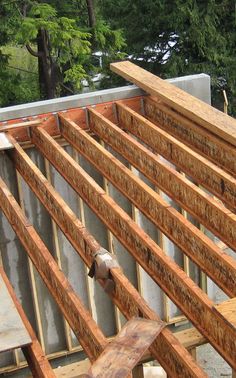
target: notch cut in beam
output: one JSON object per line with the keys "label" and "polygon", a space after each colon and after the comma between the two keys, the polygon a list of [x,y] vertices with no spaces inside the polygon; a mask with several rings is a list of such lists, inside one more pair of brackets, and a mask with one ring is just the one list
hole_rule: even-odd
{"label": "notch cut in beam", "polygon": [[236,147],[221,139],[195,123],[192,120],[188,119],[161,102],[154,98],[147,96],[143,100],[143,105],[145,117],[167,132],[199,153],[231,174],[235,176],[236,174]]}
{"label": "notch cut in beam", "polygon": [[37,339],[33,329],[28,319],[27,318],[21,305],[17,298],[15,293],[2,267],[0,267],[0,273],[7,288],[14,302],[16,308],[31,338],[32,342],[31,344],[23,348],[21,348],[29,365],[29,367],[33,375],[42,378],[54,378],[56,377],[52,369],[50,364],[45,356],[43,351]]}
{"label": "notch cut in beam", "polygon": [[96,359],[104,349],[108,342],[88,312],[84,307],[80,299],[75,293],[73,289],[48,250],[33,227],[25,217],[20,207],[0,177],[0,207],[4,213],[12,227],[25,249],[46,285],[81,344],[88,356],[92,361]]}
{"label": "notch cut in beam", "polygon": [[235,215],[232,213],[216,200],[193,183],[189,181],[186,177],[169,166],[153,153],[135,139],[99,113],[93,109],[90,109],[90,118],[91,128],[95,134],[108,144],[117,152],[122,156],[133,166],[143,174],[155,185],[169,196],[207,228],[233,249],[235,249],[236,229],[236,222]]}
{"label": "notch cut in beam", "polygon": [[[14,150],[10,152],[10,156],[16,168],[44,206],[88,267],[91,267],[93,260],[93,254],[101,248],[94,238],[90,235],[82,224],[64,201],[33,162],[16,141],[12,137],[12,142],[14,145]],[[205,377],[204,373],[191,358],[189,354],[176,339],[174,335],[165,327],[150,347],[150,351],[154,357],[159,361],[169,375],[176,376],[181,375],[182,378],[192,377],[193,378]],[[127,319],[140,316],[157,321],[161,320],[150,308],[138,292],[123,274],[121,269],[111,269],[111,274],[115,284],[115,291],[109,294],[113,301]],[[99,279],[99,283],[104,287],[104,282]],[[199,335],[201,340],[203,338]]]}
{"label": "notch cut in beam", "polygon": [[145,143],[156,152],[175,165],[181,170],[220,199],[231,208],[236,209],[236,179],[223,170],[176,139],[163,130],[158,127],[139,114],[123,104],[117,102],[117,110],[119,122],[119,126],[125,129]]}
{"label": "notch cut in beam", "polygon": [[[186,219],[175,209],[166,202],[154,191],[110,153],[106,150],[90,136],[72,121],[67,120],[60,115],[62,136],[75,148],[97,168],[99,172],[103,175],[119,190],[169,238],[179,247],[205,272],[213,279],[216,284],[220,286],[225,293],[232,297],[236,296],[236,263],[234,259],[223,252],[206,236]],[[96,123],[95,118],[102,120],[93,109],[90,113],[91,123]]]}
{"label": "notch cut in beam", "polygon": [[236,146],[236,120],[214,108],[200,100],[180,89],[132,63],[128,61],[124,61],[122,62],[112,63],[110,67],[112,71],[123,77],[127,80],[135,84],[147,92],[155,97],[157,97],[177,111],[218,136]]}
{"label": "notch cut in beam", "polygon": [[45,157],[47,158],[88,205],[107,226],[114,235],[125,247],[137,261],[190,320],[218,351],[227,362],[234,368],[236,367],[236,346],[234,342],[236,335],[236,331],[232,330],[229,326],[212,311],[213,303],[196,285],[177,264],[173,262],[139,226],[131,219],[79,165],[48,135],[46,131],[41,128],[37,128],[32,131],[32,140]]}

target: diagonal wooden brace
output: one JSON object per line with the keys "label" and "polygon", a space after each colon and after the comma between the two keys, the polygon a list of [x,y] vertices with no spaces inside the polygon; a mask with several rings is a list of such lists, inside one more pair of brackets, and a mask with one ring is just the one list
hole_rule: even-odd
{"label": "diagonal wooden brace", "polygon": [[113,341],[109,344],[98,358],[92,365],[87,374],[80,376],[81,377],[96,378],[94,377],[105,378],[117,377],[124,378],[130,376],[132,370],[137,364],[160,332],[165,327],[165,323],[161,321],[156,321],[139,318],[135,318],[128,321]]}

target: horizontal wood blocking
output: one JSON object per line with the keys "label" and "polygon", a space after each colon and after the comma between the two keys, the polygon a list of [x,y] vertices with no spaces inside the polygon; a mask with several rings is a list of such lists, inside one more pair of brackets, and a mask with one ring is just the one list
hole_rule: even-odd
{"label": "horizontal wood blocking", "polygon": [[99,355],[107,344],[107,340],[83,305],[81,301],[74,291],[48,250],[33,227],[26,218],[18,204],[6,186],[2,179],[0,179],[0,207],[4,213],[12,227],[39,273],[75,334],[78,338],[85,351],[91,360],[95,360]]}
{"label": "horizontal wood blocking", "polygon": [[167,256],[164,253],[148,236],[94,181],[47,133],[46,131],[40,128],[36,128],[32,130],[32,140],[38,148],[43,154],[55,167],[89,206],[107,226],[116,237],[127,249],[134,257],[137,261],[166,293],[177,306],[179,307],[198,329],[211,343],[232,367],[236,368],[236,346],[234,342],[236,335],[236,330],[234,330],[212,311],[213,303],[179,267]]}
{"label": "horizontal wood blocking", "polygon": [[236,153],[235,146],[223,140],[197,124],[191,120],[181,115],[157,99],[147,96],[144,99],[144,113],[147,118],[161,128],[192,148],[197,152],[201,154],[233,175],[236,175]]}
{"label": "horizontal wood blocking", "polygon": [[[45,177],[19,145],[12,139],[15,149],[11,151],[10,156],[19,172],[42,203],[46,208],[54,220],[74,247],[89,268],[93,260],[92,255],[101,247],[96,241],[87,231],[68,206],[61,197],[49,183]],[[202,371],[191,358],[185,349],[180,344],[168,329],[163,329],[161,333],[151,347],[150,351],[155,359],[156,358],[169,374],[176,375],[181,372],[182,377],[199,377],[204,376]],[[124,275],[120,269],[116,268],[111,271],[115,286],[115,291],[110,294],[113,301],[124,315],[128,319],[139,316],[158,321],[159,317],[152,311],[144,300]],[[104,287],[104,282],[100,280],[99,283]]]}
{"label": "horizontal wood blocking", "polygon": [[111,70],[140,87],[148,93],[161,100],[166,104],[170,106],[181,114],[187,117],[201,126],[222,138],[235,146],[236,146],[236,120],[214,108],[200,100],[164,80],[161,79],[147,71],[128,61],[121,62],[113,63],[110,66]]}
{"label": "horizontal wood blocking", "polygon": [[31,344],[26,346],[22,350],[28,363],[30,367],[31,372],[36,376],[42,378],[51,378],[56,377],[52,369],[50,364],[47,359],[37,339],[33,329],[29,321],[26,316],[24,311],[20,303],[17,298],[12,286],[11,286],[10,282],[7,277],[7,276],[2,267],[0,267],[0,274],[14,303],[27,331],[30,336],[32,341]]}
{"label": "horizontal wood blocking", "polygon": [[207,228],[221,239],[234,250],[236,247],[235,243],[236,233],[236,216],[223,206],[220,202],[190,181],[186,177],[169,166],[153,153],[136,140],[93,109],[91,109],[90,114],[91,128],[94,132],[97,135],[128,161],[132,165],[142,173],[155,185],[169,196]]}
{"label": "horizontal wood blocking", "polygon": [[236,179],[222,169],[194,151],[190,148],[170,135],[166,132],[155,125],[142,116],[123,104],[117,103],[117,108],[119,123],[120,126],[134,135],[149,146],[157,153],[161,155],[169,161],[174,164],[182,171],[194,179],[194,181],[204,187],[220,199],[230,207],[234,209],[236,206]]}
{"label": "horizontal wood blocking", "polygon": [[[232,297],[236,296],[236,261],[224,253],[207,237],[198,229],[194,226],[177,211],[166,202],[153,190],[149,187],[110,153],[106,150],[83,130],[73,122],[67,120],[61,116],[60,118],[62,125],[61,130],[64,137],[70,143],[84,156],[116,187],[130,200],[163,232],[177,245],[217,283],[226,293]],[[102,122],[106,122],[104,118],[99,118],[99,114],[92,110],[90,114],[91,125],[93,130],[93,125],[98,119]],[[236,221],[234,227],[236,233]]]}

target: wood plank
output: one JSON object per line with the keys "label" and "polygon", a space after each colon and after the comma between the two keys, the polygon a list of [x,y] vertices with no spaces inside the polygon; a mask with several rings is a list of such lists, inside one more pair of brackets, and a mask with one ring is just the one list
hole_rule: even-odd
{"label": "wood plank", "polygon": [[146,351],[164,326],[164,322],[157,322],[150,320],[138,318],[128,321],[117,335],[92,365],[88,372],[88,376],[92,378],[100,377],[103,378],[110,378],[119,376],[121,378],[127,377],[140,360]]}
{"label": "wood plank", "polygon": [[152,123],[142,116],[135,112],[131,109],[122,104],[117,104],[120,126],[134,135],[145,143],[157,153],[161,155],[176,166],[183,172],[194,179],[194,181],[208,190],[230,207],[234,209],[236,206],[236,179],[223,170],[176,139],[169,134]]}
{"label": "wood plank", "polygon": [[113,378],[117,377],[121,378],[125,378],[129,375],[131,370],[135,367],[151,344],[163,328],[165,324],[162,322],[158,322],[139,318],[135,318],[127,322],[118,334],[106,348],[96,361],[93,363],[88,372],[88,376],[92,378],[100,377],[101,378]]}
{"label": "wood plank", "polygon": [[[177,340],[185,347],[191,350],[192,349],[197,347],[206,343],[206,339],[194,328],[190,328],[183,331],[178,331],[174,333]],[[82,361],[76,362],[69,365],[54,369],[57,378],[65,378],[63,377],[72,378],[77,378],[79,374],[83,374],[87,373],[91,365],[88,359]],[[144,356],[140,362],[143,363],[152,360],[152,356],[146,352]]]}
{"label": "wood plank", "polygon": [[107,343],[107,341],[103,334],[88,312],[84,307],[81,300],[75,293],[64,274],[59,268],[57,264],[33,227],[24,215],[21,209],[16,201],[1,178],[0,179],[0,207],[4,213],[12,227],[25,249],[39,273],[75,334],[78,338],[82,346],[90,359],[94,361],[102,351]]}
{"label": "wood plank", "polygon": [[153,97],[146,96],[143,101],[144,107],[144,114],[149,120],[181,141],[210,160],[215,164],[228,171],[232,175],[236,175],[236,150],[234,146],[227,142],[226,142],[195,123],[192,120],[188,119]]}
{"label": "wood plank", "polygon": [[[74,147],[93,164],[98,171],[102,174],[134,204],[138,208],[171,240],[179,247],[205,272],[220,286],[225,293],[232,297],[236,296],[236,261],[231,257],[224,253],[216,246],[214,242],[207,237],[181,214],[166,202],[153,190],[134,174],[117,159],[76,124],[60,115],[62,134],[69,143]],[[91,122],[94,123],[94,114],[98,115],[93,109],[90,113]],[[236,236],[236,219],[234,225],[234,233]],[[104,117],[100,120],[104,121]]]}
{"label": "wood plank", "polygon": [[42,119],[35,119],[37,120],[33,120],[22,122],[12,123],[4,125],[0,125],[0,132],[5,132],[11,130],[12,130],[29,127],[38,126],[42,123]]}
{"label": "wood plank", "polygon": [[228,322],[232,327],[236,329],[236,298],[231,298],[233,299],[228,300],[214,306],[214,310]]}
{"label": "wood plank", "polygon": [[[38,198],[46,208],[54,220],[74,247],[88,267],[90,268],[93,261],[93,254],[101,248],[94,238],[88,232],[68,206],[46,179],[41,172],[19,145],[13,140],[14,148],[10,155],[16,167]],[[166,327],[157,338],[156,342],[151,346],[150,351],[153,355],[169,373],[176,376],[181,372],[181,377],[200,377],[205,376],[201,369],[194,363],[190,356],[168,329]],[[150,308],[145,301],[124,275],[120,269],[112,269],[111,275],[115,283],[115,291],[109,294],[113,301],[124,315],[128,319],[139,316],[157,321],[161,320]],[[104,282],[100,280],[99,283],[104,287]]]}
{"label": "wood plank", "polygon": [[25,314],[23,309],[17,298],[15,293],[2,267],[0,267],[0,274],[14,303],[27,331],[30,336],[31,340],[31,344],[23,348],[23,352],[30,367],[31,372],[35,377],[44,378],[51,378],[56,377],[37,339],[33,329]]}
{"label": "wood plank", "polygon": [[47,158],[88,205],[106,225],[137,261],[164,291],[170,298],[219,352],[222,356],[234,369],[236,365],[236,346],[234,342],[236,335],[236,331],[232,330],[223,320],[218,318],[212,310],[213,303],[180,268],[174,261],[164,254],[164,253],[153,241],[96,183],[54,140],[46,131],[40,128],[35,128],[32,133],[32,140],[42,153]]}
{"label": "wood plank", "polygon": [[147,71],[128,61],[124,61],[122,62],[112,63],[110,66],[111,70],[121,76],[135,84],[153,96],[157,97],[177,111],[190,119],[223,139],[236,146],[236,120],[214,108],[202,101],[169,83],[161,79]]}
{"label": "wood plank", "polygon": [[[1,302],[0,311],[0,353],[6,351],[11,350],[25,346],[32,342],[30,337],[19,314],[15,305],[8,291],[4,281],[0,273],[0,304]],[[1,273],[2,268],[0,272]]]}

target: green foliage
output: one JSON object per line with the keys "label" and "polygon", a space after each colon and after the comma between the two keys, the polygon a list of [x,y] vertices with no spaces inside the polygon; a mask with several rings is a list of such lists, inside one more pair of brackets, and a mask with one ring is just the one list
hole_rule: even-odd
{"label": "green foliage", "polygon": [[212,79],[214,100],[218,95],[222,96],[222,88],[220,84],[223,77],[231,104],[236,94],[236,76],[235,53],[236,42],[235,13],[235,2],[231,0],[218,1],[214,0],[175,0],[171,1],[163,0],[122,0],[118,2],[114,0],[97,0],[103,17],[110,23],[112,28],[123,28],[127,45],[126,49],[136,63],[164,78],[204,72],[210,75]]}

